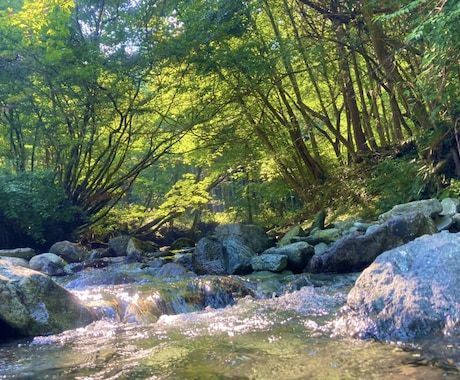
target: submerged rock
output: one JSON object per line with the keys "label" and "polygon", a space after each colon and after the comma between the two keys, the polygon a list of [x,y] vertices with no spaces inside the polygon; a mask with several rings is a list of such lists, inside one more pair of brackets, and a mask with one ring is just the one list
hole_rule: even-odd
{"label": "submerged rock", "polygon": [[172,315],[186,313],[203,310],[208,307],[215,308],[220,308],[236,304],[238,299],[248,296],[254,296],[256,292],[248,286],[230,277],[210,276],[204,276],[195,278],[172,281],[168,281],[132,286],[107,286],[83,290],[82,298],[86,298],[86,305],[95,310],[100,317],[112,318],[121,322],[129,322],[142,324],[156,322],[160,316],[167,314]]}
{"label": "submerged rock", "polygon": [[59,280],[68,289],[82,289],[95,286],[105,286],[125,284],[132,284],[141,281],[143,275],[148,276],[148,273],[144,273],[139,269],[136,270],[135,267],[129,268],[127,264],[126,266],[120,268],[115,266],[102,269],[97,269],[79,272],[74,275]]}
{"label": "submerged rock", "polygon": [[455,330],[460,333],[460,233],[452,234],[443,232],[432,236],[423,236],[407,244],[386,252],[379,256],[360,276],[348,296],[347,305],[343,310],[345,314],[344,321],[348,333],[363,338],[376,338],[380,340],[412,341],[418,338],[434,334],[450,334]]}
{"label": "submerged rock", "polygon": [[190,277],[194,277],[197,275],[196,274],[188,270],[188,269],[181,265],[176,263],[167,263],[161,267],[158,271],[156,275],[160,277],[170,277],[168,278],[174,277],[183,278]]}
{"label": "submerged rock", "polygon": [[39,272],[24,267],[16,266],[9,261],[0,259],[0,340],[8,338],[54,334],[69,329],[80,327],[90,323],[95,319],[93,314],[71,293],[56,283],[47,276]]}

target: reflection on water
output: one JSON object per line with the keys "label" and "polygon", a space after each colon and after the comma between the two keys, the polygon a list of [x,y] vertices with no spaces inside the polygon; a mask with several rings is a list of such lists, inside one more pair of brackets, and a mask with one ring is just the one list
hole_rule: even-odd
{"label": "reflection on water", "polygon": [[298,291],[275,298],[258,300],[246,296],[235,305],[220,309],[208,308],[202,311],[176,315],[163,315],[154,323],[123,323],[107,318],[82,328],[47,337],[41,337],[0,347],[0,379],[238,379],[430,379],[459,378],[459,365],[455,358],[459,351],[459,340],[443,341],[431,353],[426,345],[423,350],[403,348],[398,345],[331,337],[338,310],[345,300],[345,293],[328,293],[326,289],[305,287]]}

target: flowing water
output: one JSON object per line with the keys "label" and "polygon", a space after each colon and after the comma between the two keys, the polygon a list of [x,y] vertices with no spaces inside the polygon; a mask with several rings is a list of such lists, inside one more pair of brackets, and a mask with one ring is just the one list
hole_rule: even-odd
{"label": "flowing water", "polygon": [[[84,328],[64,332],[60,334],[13,342],[0,346],[0,379],[269,379],[431,379],[460,378],[460,339],[454,337],[404,346],[400,344],[357,340],[340,334],[340,307],[344,304],[352,279],[344,276],[345,281],[334,281],[321,287],[305,286],[298,290],[267,298],[247,296],[232,305],[217,309],[209,306],[202,310],[172,315],[165,314],[139,322],[139,318],[129,319],[107,313],[105,317]],[[133,303],[140,302],[137,290],[142,288],[138,284],[113,287],[111,293],[122,293]],[[94,296],[105,288],[74,291],[84,300]]]}

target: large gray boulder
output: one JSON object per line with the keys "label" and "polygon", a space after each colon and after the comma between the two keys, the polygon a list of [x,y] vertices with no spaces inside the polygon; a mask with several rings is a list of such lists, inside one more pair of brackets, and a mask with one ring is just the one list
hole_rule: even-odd
{"label": "large gray boulder", "polygon": [[250,225],[236,223],[217,226],[213,236],[201,239],[197,244],[193,256],[193,271],[198,274],[246,274],[252,272],[251,259],[273,245],[272,239],[260,228],[254,225]]}
{"label": "large gray boulder", "polygon": [[421,237],[407,244],[381,254],[360,276],[348,296],[347,305],[343,310],[345,314],[344,323],[349,333],[362,338],[376,338],[380,340],[393,340],[406,342],[432,334],[443,334],[460,333],[460,233],[453,234],[442,232],[435,235]]}
{"label": "large gray boulder", "polygon": [[222,263],[225,270],[227,274],[243,275],[252,272],[252,268],[251,261],[253,257],[258,256],[249,246],[244,244],[237,238],[233,239],[228,237],[223,243],[222,258]]}
{"label": "large gray boulder", "polygon": [[230,239],[234,241],[239,241],[241,244],[246,246],[256,253],[260,253],[273,245],[273,242],[264,230],[257,226],[238,223],[232,224],[225,224],[216,227],[214,234],[217,238],[217,239],[223,243],[227,240]]}
{"label": "large gray boulder", "polygon": [[376,257],[385,251],[395,248],[425,234],[434,234],[438,231],[431,218],[422,213],[410,213],[396,216],[382,224],[371,229],[364,235],[347,235],[336,242],[327,250],[319,254],[314,255],[306,269],[311,273],[331,272],[344,273],[361,271],[372,263]]}
{"label": "large gray boulder", "polygon": [[89,258],[90,254],[86,249],[77,243],[75,243],[68,241],[62,241],[54,243],[50,248],[48,252],[55,254],[59,256],[64,260],[69,263],[81,262]]}
{"label": "large gray boulder", "polygon": [[0,340],[8,338],[53,334],[83,326],[90,323],[94,320],[94,315],[71,293],[56,283],[47,276],[39,272],[24,267],[16,266],[9,261],[0,259],[0,319],[1,323]]}
{"label": "large gray boulder", "polygon": [[120,235],[109,240],[108,245],[108,251],[110,251],[106,253],[106,256],[126,256],[127,254],[127,249],[130,239],[130,237],[126,235]]}
{"label": "large gray boulder", "polygon": [[195,273],[199,275],[209,274],[216,275],[225,275],[226,272],[222,262],[223,244],[216,237],[210,236],[212,237],[206,237],[199,240],[195,248],[192,258],[192,268]]}
{"label": "large gray boulder", "polygon": [[380,215],[378,220],[382,222],[392,219],[396,216],[412,213],[422,213],[428,217],[435,218],[443,211],[443,207],[440,201],[436,199],[429,199],[423,200],[415,201],[403,204],[396,205],[389,211]]}

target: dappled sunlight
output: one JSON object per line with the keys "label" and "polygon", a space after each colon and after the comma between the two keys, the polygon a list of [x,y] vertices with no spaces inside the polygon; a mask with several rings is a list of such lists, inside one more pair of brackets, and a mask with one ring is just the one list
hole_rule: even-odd
{"label": "dappled sunlight", "polygon": [[[406,374],[416,378],[435,379],[444,374],[456,373],[456,368],[447,369],[439,360],[440,367],[414,366],[419,360],[427,360],[414,346],[412,353],[406,346],[385,345],[371,341],[365,342],[334,335],[334,327],[340,318],[338,313],[345,300],[345,293],[335,290],[334,286],[321,288],[304,287],[297,291],[266,299],[255,299],[249,296],[239,299],[237,304],[218,309],[207,306],[204,310],[172,315],[162,314],[156,321],[140,320],[134,322],[106,317],[87,326],[55,335],[39,337],[14,347],[14,351],[0,348],[0,380],[7,373],[27,374],[31,378],[69,376],[78,373],[81,379],[106,379],[143,378],[147,379],[188,378],[212,379],[219,378],[248,378],[264,380],[275,377],[291,380],[302,378],[307,372],[312,379],[333,379],[354,378],[403,379]],[[111,287],[107,293],[141,313],[146,304],[162,303],[161,293],[154,290],[144,294],[137,285]],[[75,291],[84,302],[103,301],[105,296],[96,287],[83,291]],[[205,289],[210,285],[205,279],[199,287]],[[342,283],[342,288],[347,289],[348,280]],[[438,346],[442,352],[452,348]]]}

